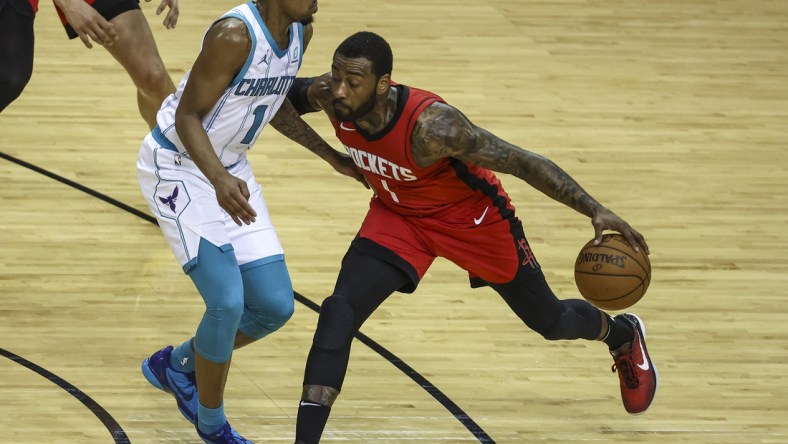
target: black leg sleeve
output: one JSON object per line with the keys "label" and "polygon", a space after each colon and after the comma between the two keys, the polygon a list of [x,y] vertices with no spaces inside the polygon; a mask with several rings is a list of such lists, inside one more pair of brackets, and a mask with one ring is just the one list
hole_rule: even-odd
{"label": "black leg sleeve", "polygon": [[541,270],[531,271],[525,271],[521,270],[513,281],[505,284],[490,284],[499,293],[510,307],[523,321],[528,327],[550,340],[581,338],[591,340],[598,338],[602,327],[602,313],[595,307],[587,301],[579,299],[559,300],[549,287]]}
{"label": "black leg sleeve", "polygon": [[372,313],[389,295],[411,282],[409,277],[404,271],[389,263],[360,253],[351,246],[343,261],[333,294],[323,302],[313,343],[307,361],[304,379],[304,385],[322,385],[340,390],[345,376],[349,359],[350,347],[353,336]]}

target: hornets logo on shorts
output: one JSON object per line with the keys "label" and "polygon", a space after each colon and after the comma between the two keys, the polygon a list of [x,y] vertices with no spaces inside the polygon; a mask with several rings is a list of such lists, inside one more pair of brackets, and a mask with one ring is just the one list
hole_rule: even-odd
{"label": "hornets logo on shorts", "polygon": [[189,196],[182,181],[170,181],[162,180],[156,187],[155,200],[159,213],[162,217],[175,219],[179,216],[190,202]]}

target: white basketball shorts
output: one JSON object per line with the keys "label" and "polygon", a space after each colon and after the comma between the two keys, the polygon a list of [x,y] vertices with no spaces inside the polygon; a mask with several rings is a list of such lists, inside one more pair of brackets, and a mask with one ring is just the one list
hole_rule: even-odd
{"label": "white basketball shorts", "polygon": [[162,146],[149,133],[142,143],[137,163],[138,179],[141,190],[169,245],[186,273],[198,262],[200,237],[223,249],[233,247],[239,267],[268,258],[275,260],[283,257],[283,250],[271,221],[262,192],[261,186],[257,183],[248,161],[245,157],[238,163],[228,168],[228,172],[246,182],[250,195],[249,202],[257,214],[256,221],[249,225],[238,226],[218,204],[214,188],[190,158]]}

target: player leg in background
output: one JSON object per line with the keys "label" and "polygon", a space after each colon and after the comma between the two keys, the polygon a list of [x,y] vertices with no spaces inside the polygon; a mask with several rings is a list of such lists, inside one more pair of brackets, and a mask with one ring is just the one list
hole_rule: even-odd
{"label": "player leg in background", "polygon": [[333,294],[323,301],[316,330],[305,368],[303,393],[298,411],[296,430],[296,443],[305,444],[318,443],[325,427],[331,408],[341,389],[347,369],[353,336],[372,313],[388,296],[411,281],[407,274],[395,266],[379,259],[361,254],[352,245],[343,260]]}
{"label": "player leg in background", "polygon": [[34,47],[34,13],[28,1],[23,1],[17,6],[28,10],[24,14],[17,11],[11,3],[6,3],[0,6],[0,56],[0,105],[0,113],[21,94],[31,77],[33,65]]}
{"label": "player leg in background", "polygon": [[152,32],[144,15],[140,9],[135,9],[121,13],[110,20],[119,36],[112,46],[104,46],[107,50],[124,68],[128,73],[137,89],[137,98],[140,114],[151,129],[156,125],[156,115],[164,99],[176,89],[159,54]]}
{"label": "player leg in background", "polygon": [[550,289],[538,264],[532,257],[526,258],[520,257],[521,264],[514,280],[505,284],[490,284],[502,297],[509,306],[526,325],[549,340],[575,339],[600,340],[606,343],[615,362],[614,368],[619,374],[622,398],[627,412],[635,414],[642,413],[649,407],[656,391],[657,375],[646,350],[644,330],[640,319],[631,314],[622,314],[613,318],[584,300],[578,299],[559,300]]}

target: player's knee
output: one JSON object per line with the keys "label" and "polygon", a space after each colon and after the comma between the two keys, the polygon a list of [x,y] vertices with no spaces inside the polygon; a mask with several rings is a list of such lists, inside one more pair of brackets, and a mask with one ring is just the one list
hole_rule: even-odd
{"label": "player's knee", "polygon": [[563,306],[561,306],[561,311],[555,312],[552,310],[547,313],[532,312],[529,317],[525,318],[526,325],[547,340],[556,340],[565,339],[565,331],[562,312],[564,311]]}
{"label": "player's knee", "polygon": [[161,61],[154,63],[147,63],[134,68],[131,74],[136,87],[145,94],[152,96],[165,96],[170,93],[169,89],[172,82],[166,69]]}
{"label": "player's knee", "polygon": [[539,330],[538,333],[541,334],[544,339],[552,341],[558,340],[565,339],[565,335],[560,325],[560,322],[557,322],[548,328]]}
{"label": "player's knee", "polygon": [[601,318],[598,310],[584,300],[569,299],[560,301],[560,315],[546,319],[541,325],[536,327],[532,326],[530,327],[538,332],[547,340],[561,340],[582,338],[589,339],[593,339],[598,336],[601,325]]}
{"label": "player's knee", "polygon": [[222,290],[213,292],[210,302],[206,298],[206,309],[195,336],[195,348],[198,353],[210,361],[218,363],[225,362],[229,359],[232,353],[234,339],[240,323],[244,308],[243,292],[241,286],[229,286]]}
{"label": "player's knee", "polygon": [[344,297],[332,295],[324,300],[321,306],[320,314],[317,327],[313,341],[315,347],[329,351],[339,351],[346,347],[350,342],[355,332],[354,321],[355,316],[354,311],[348,300]]}
{"label": "player's knee", "polygon": [[277,299],[277,303],[273,304],[266,312],[266,328],[273,332],[277,330],[286,324],[292,316],[294,312],[294,300],[292,296],[292,291],[285,293],[289,296]]}
{"label": "player's knee", "polygon": [[259,339],[281,328],[291,317],[294,311],[294,298],[292,285],[286,265],[284,261],[276,261],[241,271],[244,284],[246,307],[241,327],[242,332],[255,339]]}
{"label": "player's knee", "polygon": [[230,287],[222,290],[212,302],[206,306],[206,315],[216,320],[233,324],[238,325],[244,312],[244,304],[243,293],[241,289],[234,287]]}
{"label": "player's knee", "polygon": [[293,315],[294,311],[294,305],[291,291],[289,299],[282,298],[276,303],[270,304],[262,310],[247,310],[244,314],[240,329],[244,334],[257,340],[262,338],[276,331],[285,325]]}

